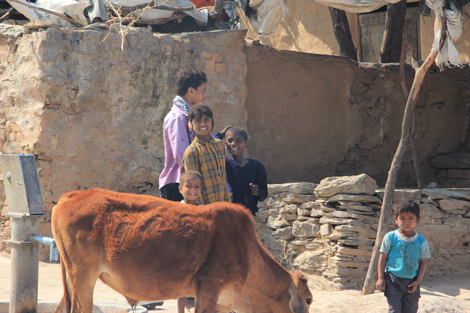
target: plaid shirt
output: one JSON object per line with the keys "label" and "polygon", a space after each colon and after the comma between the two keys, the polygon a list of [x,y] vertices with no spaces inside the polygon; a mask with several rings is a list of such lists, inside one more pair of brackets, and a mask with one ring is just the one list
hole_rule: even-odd
{"label": "plaid shirt", "polygon": [[193,141],[185,151],[183,158],[183,163],[185,171],[192,170],[199,172],[203,178],[200,202],[202,204],[208,204],[221,201],[230,201],[227,184],[225,162],[225,148],[222,140],[211,138],[209,142],[199,139],[195,136]]}

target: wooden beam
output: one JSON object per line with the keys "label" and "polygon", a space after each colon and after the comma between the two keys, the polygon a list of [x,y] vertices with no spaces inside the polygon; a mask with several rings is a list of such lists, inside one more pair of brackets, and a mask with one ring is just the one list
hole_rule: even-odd
{"label": "wooden beam", "polygon": [[386,14],[385,28],[380,53],[380,63],[398,63],[400,60],[402,45],[403,29],[404,27],[406,10],[407,0],[401,0],[400,2],[393,4],[388,3]]}
{"label": "wooden beam", "polygon": [[[361,294],[366,295],[371,293],[375,290],[375,285],[378,275],[378,260],[380,247],[383,239],[388,230],[389,219],[392,207],[392,201],[399,169],[401,165],[404,154],[409,142],[412,129],[413,111],[417,101],[418,97],[425,75],[437,56],[437,52],[432,50],[424,62],[416,71],[414,81],[407,100],[402,125],[402,133],[400,141],[392,162],[386,184],[382,208],[379,221],[379,225],[373,251],[367,274]],[[443,20],[439,50],[444,42],[446,35],[445,27],[446,23]]]}
{"label": "wooden beam", "polygon": [[357,55],[352,39],[348,21],[345,11],[330,7],[329,8],[330,14],[333,26],[333,30],[339,47],[339,53],[341,56],[345,56],[357,62]]}

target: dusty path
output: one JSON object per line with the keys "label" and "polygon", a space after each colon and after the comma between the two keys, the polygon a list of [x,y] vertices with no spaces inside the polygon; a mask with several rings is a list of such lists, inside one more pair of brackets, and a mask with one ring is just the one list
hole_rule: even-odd
{"label": "dusty path", "polygon": [[[420,303],[419,313],[470,313],[470,274],[465,275],[453,276],[425,277],[422,286],[422,297]],[[378,292],[368,296],[360,296],[360,292],[351,290],[341,291],[312,291],[314,296],[310,312],[329,313],[382,313],[387,312],[387,305],[385,297]],[[39,285],[38,296],[40,301],[59,301],[63,292],[59,264],[40,262],[39,269]],[[10,260],[8,254],[0,254],[0,301],[9,301],[10,285]],[[127,304],[125,298],[98,280],[94,294],[94,302],[101,302]],[[153,312],[159,312],[176,313],[176,300],[165,301],[164,305]]]}

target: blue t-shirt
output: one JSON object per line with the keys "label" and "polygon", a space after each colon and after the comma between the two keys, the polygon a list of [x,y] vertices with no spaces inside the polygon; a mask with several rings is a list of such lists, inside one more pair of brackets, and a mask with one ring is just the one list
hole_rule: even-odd
{"label": "blue t-shirt", "polygon": [[388,255],[387,264],[385,271],[390,273],[397,277],[411,279],[417,275],[419,267],[420,260],[431,258],[428,245],[425,237],[416,233],[413,237],[407,237],[400,234],[398,230],[387,233],[383,240],[380,252]]}

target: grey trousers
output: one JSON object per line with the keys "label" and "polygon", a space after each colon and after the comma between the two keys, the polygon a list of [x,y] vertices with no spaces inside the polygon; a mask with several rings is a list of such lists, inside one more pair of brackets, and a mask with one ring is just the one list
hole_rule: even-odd
{"label": "grey trousers", "polygon": [[384,276],[386,285],[384,294],[387,298],[388,303],[389,307],[389,313],[416,313],[418,309],[418,305],[420,296],[420,285],[417,289],[414,293],[408,293],[407,290],[408,285],[416,279],[408,279],[396,277],[393,274],[386,272]]}

